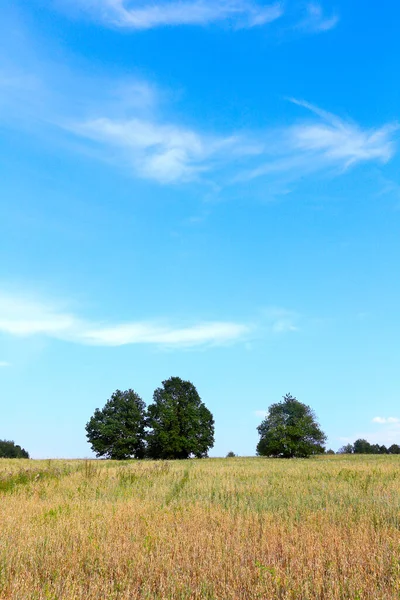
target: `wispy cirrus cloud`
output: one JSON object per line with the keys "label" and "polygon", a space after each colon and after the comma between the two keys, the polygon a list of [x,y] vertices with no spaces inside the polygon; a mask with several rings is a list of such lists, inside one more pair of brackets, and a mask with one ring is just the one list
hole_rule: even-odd
{"label": "wispy cirrus cloud", "polygon": [[[12,58],[17,52],[14,41],[8,45],[0,40],[0,49],[5,44],[0,60],[0,120],[8,127],[23,128],[32,135],[45,136],[47,140],[128,170],[136,176],[163,184],[199,181],[215,184],[220,188],[263,177],[270,184],[285,187],[293,181],[324,171],[338,175],[360,163],[384,163],[390,160],[396,151],[396,135],[398,124],[389,123],[375,127],[366,127],[348,118],[340,117],[305,101],[294,99],[282,104],[282,114],[286,114],[287,125],[264,129],[220,131],[207,129],[197,119],[171,117],[172,111],[166,100],[167,95],[153,83],[133,78],[124,81],[108,78],[86,77],[45,60],[45,67],[35,55],[34,46],[32,52],[23,51],[20,65],[12,65]],[[29,36],[22,38],[21,47],[30,49]],[[299,108],[302,112],[295,118],[291,113]]]}
{"label": "wispy cirrus cloud", "polygon": [[18,337],[41,336],[85,345],[102,346],[120,346],[132,344],[148,344],[171,347],[190,347],[225,344],[240,341],[250,333],[250,326],[240,323],[225,321],[198,322],[192,325],[173,325],[159,321],[132,321],[120,323],[107,323],[94,321],[77,316],[71,312],[64,310],[56,304],[32,298],[26,295],[0,293],[0,333]]}
{"label": "wispy cirrus cloud", "polygon": [[11,363],[10,363],[6,361],[0,361],[0,368],[6,368],[11,366]]}
{"label": "wispy cirrus cloud", "polygon": [[[382,164],[388,162],[396,153],[396,135],[400,126],[396,123],[389,123],[379,127],[367,128],[352,120],[339,117],[305,101],[291,99],[289,103],[304,110],[304,116],[283,127],[261,130],[228,132],[223,134],[181,124],[178,120],[169,118],[154,86],[142,81],[113,84],[112,91],[94,100],[94,84],[82,89],[79,106],[74,105],[73,114],[68,102],[68,93],[62,96],[62,104],[56,103],[60,94],[52,97],[43,82],[31,88],[31,79],[20,76],[12,81],[8,79],[2,84],[0,70],[0,88],[5,92],[2,106],[0,100],[0,114],[9,126],[27,127],[32,134],[35,123],[39,135],[46,127],[60,143],[60,133],[73,136],[75,149],[91,150],[93,156],[128,170],[138,177],[166,184],[206,180],[225,186],[260,178],[288,183],[324,170],[339,175],[358,164],[369,162]],[[29,106],[24,106],[27,92],[31,99]]]}
{"label": "wispy cirrus cloud", "polygon": [[[0,292],[0,334],[21,338],[36,336],[90,346],[113,347],[136,344],[143,344],[176,348],[190,348],[223,345],[241,342],[245,343],[250,339],[297,331],[293,323],[294,313],[283,309],[273,308],[262,311],[258,318],[247,321],[207,320],[198,320],[191,324],[175,322],[158,318],[151,320],[131,320],[116,322],[86,318],[78,315],[58,302],[44,300],[28,293]],[[281,326],[284,318],[285,325]]]}
{"label": "wispy cirrus cloud", "polygon": [[[135,176],[166,185],[202,181],[219,189],[258,179],[265,180],[270,187],[286,188],[294,181],[322,172],[338,175],[360,163],[385,163],[395,155],[397,124],[389,123],[369,128],[348,118],[343,118],[302,100],[292,99],[281,107],[287,125],[249,130],[220,131],[207,129],[196,116],[173,117],[164,92],[151,83],[133,78],[125,81],[109,78],[88,77],[47,60],[41,61],[39,51],[27,32],[17,44],[12,37],[7,44],[0,35],[0,48],[4,50],[0,58],[0,119],[8,127],[16,126],[56,144],[127,170]],[[83,4],[97,11],[111,6],[124,10],[154,9],[159,6],[178,6],[177,2],[129,4],[115,0],[80,0]],[[226,1],[210,3],[181,2],[182,12],[190,5],[208,6],[210,10],[241,11],[253,12],[254,6],[264,10],[279,6]],[[306,17],[314,19],[314,28],[326,28],[324,13],[319,3],[306,4]],[[20,64],[13,64],[14,56],[20,56]],[[295,117],[292,112],[298,109],[303,111]]]}
{"label": "wispy cirrus cloud", "polygon": [[162,183],[170,183],[178,181],[187,181],[195,179],[203,172],[212,170],[214,160],[221,159],[222,154],[237,146],[237,140],[235,136],[224,138],[200,133],[176,124],[163,123],[137,118],[117,120],[104,117],[70,125],[70,131],[82,137],[122,151],[126,162],[131,165],[134,170],[143,177],[156,180]]}
{"label": "wispy cirrus cloud", "polygon": [[144,0],[78,0],[73,5],[65,0],[56,0],[56,3],[69,12],[85,14],[107,27],[135,31],[142,31],[162,27],[191,26],[206,26],[218,24],[237,29],[260,27],[278,21],[283,23],[282,27],[284,31],[296,30],[306,34],[325,32],[334,28],[339,22],[339,15],[327,13],[319,2],[311,2],[303,6],[293,3],[293,7],[282,1],[270,2],[251,0],[160,0],[156,1]]}
{"label": "wispy cirrus cloud", "polygon": [[345,120],[333,114],[323,110],[307,102],[291,99],[292,102],[314,113],[319,119],[319,123],[301,124],[292,126],[289,130],[289,134],[293,148],[308,152],[316,152],[328,160],[341,162],[345,168],[357,162],[375,160],[386,162],[393,156],[395,148],[391,135],[399,129],[399,124],[389,124],[380,128],[364,129],[357,124],[349,120]]}
{"label": "wispy cirrus cloud", "polygon": [[335,14],[326,15],[321,4],[312,2],[306,5],[306,13],[302,19],[296,24],[296,29],[311,33],[316,33],[328,31],[336,27],[339,21],[339,16]]}
{"label": "wispy cirrus cloud", "polygon": [[137,117],[121,119],[104,116],[89,120],[66,123],[65,128],[75,135],[99,145],[105,154],[119,152],[123,163],[133,169],[137,175],[163,183],[185,182],[200,179],[202,174],[210,174],[221,184],[229,184],[229,170],[234,164],[236,172],[233,183],[259,178],[294,180],[319,171],[334,170],[339,174],[359,163],[368,162],[385,163],[391,159],[396,150],[395,135],[398,129],[398,124],[388,124],[374,129],[366,128],[348,119],[343,119],[306,102],[291,99],[291,103],[307,110],[312,116],[282,128],[269,131],[245,133],[234,131],[224,136],[183,127],[178,124]]}
{"label": "wispy cirrus cloud", "polygon": [[290,179],[294,179],[320,171],[331,170],[342,172],[359,163],[368,162],[386,163],[392,158],[396,150],[395,134],[399,129],[398,123],[392,123],[376,128],[365,128],[353,121],[339,117],[307,102],[294,99],[290,99],[291,103],[305,109],[312,114],[312,118],[304,119],[275,132],[265,134],[268,140],[262,157],[266,162],[238,177],[246,180],[261,177],[285,176]]}
{"label": "wispy cirrus cloud", "polygon": [[[205,26],[216,23],[227,23],[236,28],[250,28],[267,24],[280,18],[283,14],[283,7],[281,3],[277,2],[269,4],[259,3],[249,0],[160,0],[153,2],[146,0],[80,0],[74,5],[73,10],[84,11],[98,21],[107,26],[133,30],[146,30],[154,28],[169,26]],[[61,3],[67,6],[66,2]],[[69,10],[73,9],[69,5]]]}

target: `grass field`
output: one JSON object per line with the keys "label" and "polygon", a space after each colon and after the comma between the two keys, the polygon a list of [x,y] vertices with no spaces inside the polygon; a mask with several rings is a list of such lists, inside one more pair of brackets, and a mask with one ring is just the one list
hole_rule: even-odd
{"label": "grass field", "polygon": [[400,456],[326,456],[313,459],[288,461],[250,458],[218,459],[178,462],[28,461],[0,459],[0,598],[17,600],[184,599],[232,600],[249,599],[400,599]]}

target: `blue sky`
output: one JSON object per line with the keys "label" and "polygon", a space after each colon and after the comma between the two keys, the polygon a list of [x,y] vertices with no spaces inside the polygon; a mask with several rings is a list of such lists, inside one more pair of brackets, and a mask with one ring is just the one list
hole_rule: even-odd
{"label": "blue sky", "polygon": [[260,2],[240,0],[4,0],[0,28],[0,438],[15,439],[35,457],[90,457],[84,426],[96,407],[102,407],[115,389],[133,388],[150,404],[153,390],[173,374],[192,381],[216,419],[216,443],[211,455],[254,454],[258,438],[256,428],[269,405],[289,392],[314,408],[334,450],[360,436],[383,444],[400,443],[399,367],[400,229],[399,131],[400,87],[398,82],[400,6],[396,3],[334,2]]}

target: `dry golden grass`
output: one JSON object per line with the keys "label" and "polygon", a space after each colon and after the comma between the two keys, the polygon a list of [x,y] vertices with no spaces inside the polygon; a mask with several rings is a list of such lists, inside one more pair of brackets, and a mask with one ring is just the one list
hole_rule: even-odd
{"label": "dry golden grass", "polygon": [[224,459],[178,462],[21,461],[0,460],[0,596],[1,600],[201,599],[216,600],[275,599],[400,599],[400,456],[348,457],[331,456],[307,460]]}

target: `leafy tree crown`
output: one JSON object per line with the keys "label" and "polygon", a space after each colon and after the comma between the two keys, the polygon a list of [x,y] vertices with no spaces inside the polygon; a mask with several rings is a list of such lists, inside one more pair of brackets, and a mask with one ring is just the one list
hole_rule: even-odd
{"label": "leafy tree crown", "polygon": [[214,418],[202,401],[194,385],[189,381],[185,381],[178,377],[173,377],[162,382],[162,386],[155,390],[153,396],[153,403],[148,408],[148,426],[150,430],[148,437],[148,454],[151,458],[174,459],[184,459],[193,456],[199,458],[207,456],[208,450],[214,445]]}
{"label": "leafy tree crown", "polygon": [[290,394],[286,394],[281,402],[272,404],[265,419],[257,428],[260,436],[260,440],[257,446],[257,455],[287,458],[300,457],[306,458],[314,454],[323,453],[326,437],[320,428],[313,410],[308,406],[300,402]]}
{"label": "leafy tree crown", "polygon": [[86,426],[87,438],[97,456],[118,460],[132,458],[143,458],[145,454],[145,429],[146,423],[145,404],[138,394],[131,389],[124,391],[117,390],[106,403],[102,410],[96,409]]}

